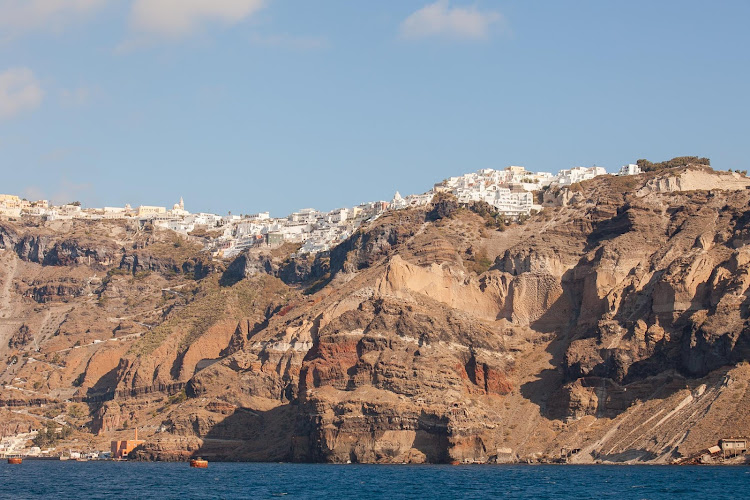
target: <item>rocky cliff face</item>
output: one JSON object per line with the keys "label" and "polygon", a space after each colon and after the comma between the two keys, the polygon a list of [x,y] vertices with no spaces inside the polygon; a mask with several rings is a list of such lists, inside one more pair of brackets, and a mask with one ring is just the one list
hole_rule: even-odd
{"label": "rocky cliff face", "polygon": [[[666,462],[697,452],[723,436],[749,434],[750,340],[748,334],[750,182],[742,176],[691,168],[624,178],[598,178],[546,197],[549,207],[524,223],[494,230],[480,214],[448,203],[386,214],[322,257],[291,259],[292,249],[248,252],[225,266],[170,244],[131,245],[98,281],[87,281],[96,264],[69,261],[63,276],[25,252],[6,255],[4,308],[11,320],[24,302],[13,293],[68,278],[87,285],[75,293],[49,293],[64,300],[39,303],[35,321],[7,325],[7,355],[22,354],[38,344],[40,361],[7,364],[3,377],[41,382],[35,391],[47,398],[76,398],[89,404],[89,426],[102,440],[123,435],[136,424],[148,441],[139,454],[144,459],[182,459],[192,454],[225,459],[354,462],[542,461],[561,459],[561,449],[581,451],[565,459],[581,462]],[[179,272],[177,262],[197,262],[207,272]],[[63,307],[88,300],[96,304],[76,310]]]}

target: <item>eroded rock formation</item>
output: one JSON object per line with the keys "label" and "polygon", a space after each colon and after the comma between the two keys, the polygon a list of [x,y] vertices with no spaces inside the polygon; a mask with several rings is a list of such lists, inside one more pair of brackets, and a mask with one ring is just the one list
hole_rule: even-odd
{"label": "eroded rock formation", "polygon": [[[601,177],[544,197],[548,207],[524,223],[495,228],[479,210],[467,210],[446,199],[429,208],[389,212],[323,256],[294,259],[291,248],[247,252],[231,263],[212,263],[199,253],[155,234],[147,241],[121,234],[108,262],[100,251],[90,264],[71,251],[51,253],[55,239],[38,244],[33,228],[4,228],[0,240],[6,249],[5,308],[11,317],[27,306],[13,291],[22,291],[40,309],[27,326],[41,345],[38,364],[17,357],[29,349],[16,324],[6,326],[4,341],[17,363],[7,365],[3,378],[39,381],[37,388],[45,397],[74,398],[90,405],[90,429],[104,440],[138,426],[148,443],[136,453],[144,459],[183,459],[192,454],[224,459],[360,462],[534,461],[560,459],[561,449],[580,450],[570,461],[668,461],[700,451],[724,435],[750,434],[749,405],[750,224],[748,180],[740,175],[689,168],[623,178]],[[61,289],[64,278],[79,288]],[[54,267],[44,261],[56,254]]]}

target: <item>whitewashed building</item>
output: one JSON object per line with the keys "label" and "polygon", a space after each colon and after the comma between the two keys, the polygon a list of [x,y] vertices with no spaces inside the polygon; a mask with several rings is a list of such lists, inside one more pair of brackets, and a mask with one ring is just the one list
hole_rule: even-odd
{"label": "whitewashed building", "polygon": [[556,177],[553,183],[559,186],[568,186],[572,184],[592,179],[598,176],[607,174],[606,170],[602,167],[595,166],[593,167],[573,167],[575,168],[561,170]]}
{"label": "whitewashed building", "polygon": [[637,164],[628,164],[621,167],[617,174],[617,175],[622,176],[637,175],[643,172]]}

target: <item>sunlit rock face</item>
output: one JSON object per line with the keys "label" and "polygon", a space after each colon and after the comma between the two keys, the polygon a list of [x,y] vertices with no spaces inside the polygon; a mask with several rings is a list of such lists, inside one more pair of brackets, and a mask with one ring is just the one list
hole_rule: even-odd
{"label": "sunlit rock face", "polygon": [[747,325],[750,281],[750,192],[743,176],[690,168],[623,178],[601,177],[549,196],[550,206],[521,225],[510,221],[499,228],[479,210],[446,204],[386,213],[324,255],[293,258],[294,248],[246,252],[231,262],[210,261],[199,249],[157,232],[146,237],[117,226],[95,238],[73,225],[64,239],[44,226],[26,228],[4,222],[0,230],[3,317],[0,322],[4,385],[25,384],[2,392],[3,401],[17,405],[84,403],[89,409],[76,420],[101,441],[128,435],[136,425],[146,442],[134,455],[146,459],[183,459],[191,455],[234,460],[278,460],[387,463],[552,461],[560,459],[561,450],[580,450],[565,459],[578,462],[667,462],[704,450],[722,436],[750,434],[748,395],[750,344]]}

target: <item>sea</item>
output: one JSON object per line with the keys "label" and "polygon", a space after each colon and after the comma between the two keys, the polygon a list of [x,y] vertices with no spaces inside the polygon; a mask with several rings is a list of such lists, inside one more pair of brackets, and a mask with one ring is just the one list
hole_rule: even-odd
{"label": "sea", "polygon": [[208,469],[193,469],[186,463],[142,463],[99,461],[40,461],[26,460],[20,465],[0,464],[0,498],[27,499],[88,499],[109,498],[132,499],[263,499],[267,498],[312,499],[472,499],[495,498],[544,499],[698,499],[747,498],[750,494],[750,466],[678,466],[474,465],[459,466],[441,465],[355,465],[251,463],[209,463]]}

